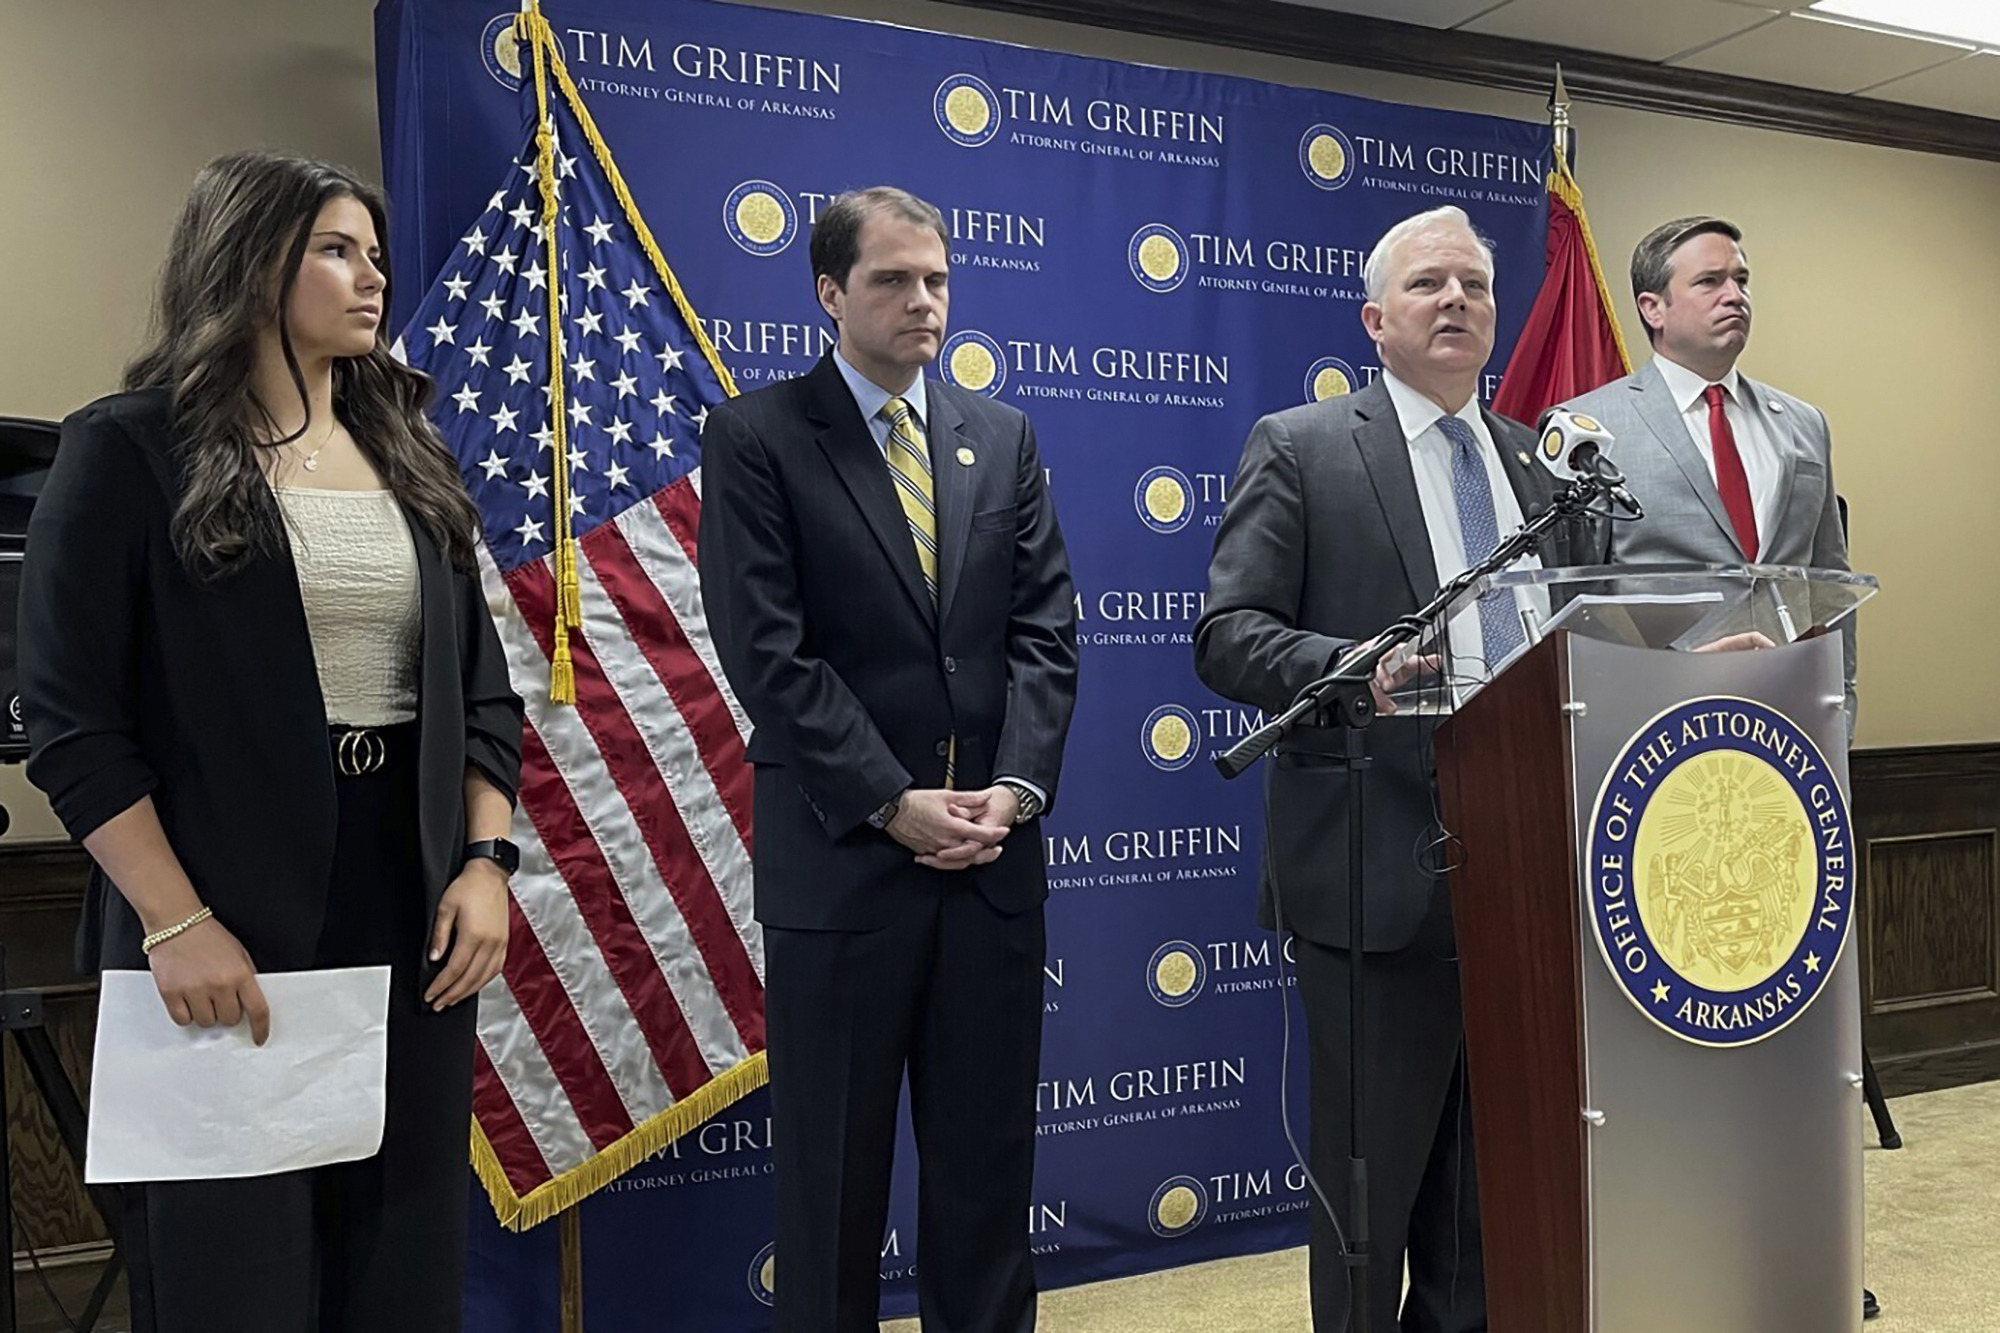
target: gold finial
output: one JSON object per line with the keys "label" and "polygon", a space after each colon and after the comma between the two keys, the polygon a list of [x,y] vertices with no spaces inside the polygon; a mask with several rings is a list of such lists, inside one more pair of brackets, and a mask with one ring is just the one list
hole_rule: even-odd
{"label": "gold finial", "polygon": [[1555,68],[1555,79],[1549,103],[1555,154],[1559,169],[1567,170],[1570,156],[1571,104],[1559,62]]}

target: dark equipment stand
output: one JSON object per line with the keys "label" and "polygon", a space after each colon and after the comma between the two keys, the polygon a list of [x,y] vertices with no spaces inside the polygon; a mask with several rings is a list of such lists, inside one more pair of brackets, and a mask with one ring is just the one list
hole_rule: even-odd
{"label": "dark equipment stand", "polygon": [[1600,476],[1580,476],[1558,493],[1550,507],[1518,529],[1485,558],[1443,586],[1428,605],[1399,620],[1337,661],[1333,671],[1305,688],[1287,710],[1216,759],[1223,777],[1234,779],[1274,748],[1281,766],[1295,753],[1279,748],[1295,728],[1306,722],[1339,730],[1345,738],[1338,754],[1313,749],[1310,760],[1348,771],[1348,909],[1350,968],[1350,1229],[1343,1236],[1343,1260],[1350,1274],[1350,1332],[1370,1333],[1369,1292],[1370,1237],[1364,1126],[1365,1107],[1363,1040],[1366,1029],[1364,1002],[1364,785],[1369,764],[1364,733],[1377,713],[1372,689],[1376,668],[1395,650],[1422,637],[1466,589],[1533,550],[1538,539],[1559,524],[1600,514],[1593,506],[1623,479],[1607,468]]}
{"label": "dark equipment stand", "polygon": [[[4,953],[0,953],[0,1032],[10,1034],[80,1176],[85,1169],[87,1120],[84,1107],[58,1056],[44,1024],[43,993],[36,989],[8,989],[4,969]],[[15,1248],[11,1144],[4,1125],[0,1124],[0,1257],[0,1333],[17,1333],[17,1312],[13,1257]],[[89,1186],[90,1196],[112,1242],[112,1252],[76,1326],[83,1333],[94,1329],[123,1266],[119,1242],[122,1200],[115,1186]],[[6,1105],[5,1065],[0,1060],[0,1108]],[[0,832],[4,832],[9,818],[0,806]]]}
{"label": "dark equipment stand", "polygon": [[[6,976],[4,946],[0,946],[0,1047],[10,1034],[80,1178],[85,1170],[87,1121],[85,1110],[44,1026],[44,992],[34,988],[9,989]],[[59,430],[55,422],[0,415],[0,566],[18,565],[24,548],[28,515],[57,452]],[[14,1198],[10,1139],[0,1120],[0,1333],[18,1333],[13,1257],[15,1252]],[[123,1265],[119,1242],[123,1195],[116,1187],[99,1185],[88,1189],[112,1243],[112,1253],[76,1327],[86,1332],[94,1329]],[[0,764],[26,756],[25,736],[20,736],[12,691],[0,691]],[[0,684],[11,683],[14,666],[13,578],[5,580],[6,596],[0,599]],[[6,1106],[5,1065],[0,1060],[0,1109]],[[10,816],[0,806],[0,835],[6,832]]]}

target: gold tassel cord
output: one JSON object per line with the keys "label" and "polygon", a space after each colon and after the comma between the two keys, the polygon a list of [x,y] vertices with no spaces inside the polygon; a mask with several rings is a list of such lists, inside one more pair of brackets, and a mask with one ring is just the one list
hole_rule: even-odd
{"label": "gold tassel cord", "polygon": [[559,257],[556,155],[547,94],[548,67],[555,35],[537,7],[516,17],[516,37],[531,43],[537,102],[537,176],[542,205],[542,233],[547,262],[547,307],[550,360],[550,427],[553,458],[552,516],[553,572],[557,593],[549,690],[551,702],[573,705],[577,699],[569,631],[581,628],[580,591],[571,509],[572,478],[568,444],[562,336],[562,281]]}

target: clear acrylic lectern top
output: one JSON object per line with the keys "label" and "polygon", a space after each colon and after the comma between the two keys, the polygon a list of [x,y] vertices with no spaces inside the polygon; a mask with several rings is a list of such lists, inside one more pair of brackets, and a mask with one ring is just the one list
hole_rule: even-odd
{"label": "clear acrylic lectern top", "polygon": [[[1658,650],[1687,651],[1754,631],[1780,647],[1819,629],[1837,629],[1879,589],[1875,577],[1834,569],[1752,564],[1712,565],[1691,563],[1568,567],[1508,571],[1476,581],[1453,600],[1422,639],[1387,662],[1396,685],[1389,695],[1399,713],[1450,713],[1524,651],[1558,628],[1589,638]],[[1498,664],[1486,662],[1479,600],[1494,595],[1523,629],[1519,646]]]}

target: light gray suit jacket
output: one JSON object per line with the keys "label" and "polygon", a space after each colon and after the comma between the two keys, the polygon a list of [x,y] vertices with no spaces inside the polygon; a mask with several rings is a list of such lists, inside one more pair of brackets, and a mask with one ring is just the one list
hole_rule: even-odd
{"label": "light gray suit jacket", "polygon": [[[1686,562],[1741,564],[1753,558],[1740,545],[1707,464],[1691,437],[1656,364],[1650,361],[1633,374],[1577,398],[1564,406],[1599,420],[1616,439],[1606,452],[1625,474],[1629,488],[1647,512],[1642,521],[1612,524],[1612,561],[1619,564]],[[1811,404],[1740,375],[1742,410],[1757,420],[1780,453],[1779,500],[1768,532],[1761,532],[1757,563],[1849,570],[1846,537],[1834,484],[1829,427],[1822,412]],[[1842,622],[1850,739],[1854,719],[1855,641],[1853,616]]]}

